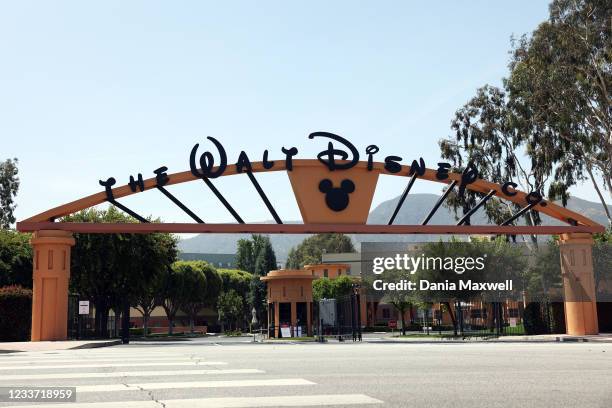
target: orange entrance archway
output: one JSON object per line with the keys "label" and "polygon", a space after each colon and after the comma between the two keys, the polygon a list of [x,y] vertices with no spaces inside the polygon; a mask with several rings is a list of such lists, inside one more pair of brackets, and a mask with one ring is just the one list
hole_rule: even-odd
{"label": "orange entrance archway", "polygon": [[[520,235],[524,234],[561,235],[561,257],[566,298],[573,300],[565,305],[568,334],[596,334],[598,330],[591,254],[592,234],[605,231],[604,227],[582,215],[545,200],[533,193],[526,193],[515,189],[516,185],[510,182],[500,185],[476,177],[467,183],[465,174],[451,172],[442,167],[436,170],[426,168],[415,161],[412,166],[379,162],[338,160],[334,170],[324,160],[298,159],[268,162],[266,150],[263,162],[246,163],[241,153],[242,162],[224,169],[210,165],[205,176],[201,169],[168,174],[165,167],[156,170],[156,177],[136,180],[132,177],[129,184],[113,188],[114,178],[101,183],[106,190],[48,210],[17,223],[17,230],[24,232],[35,232],[32,242],[34,249],[34,286],[32,340],[57,340],[66,338],[66,314],[67,284],[70,274],[70,246],[74,244],[70,233],[146,233],[159,232],[182,233],[314,233],[329,232],[367,234],[472,234]],[[420,225],[395,225],[392,218],[388,224],[373,225],[366,222],[378,180],[380,175],[390,175],[407,178],[407,184],[394,215],[398,212],[415,181],[437,182],[448,186],[440,200]],[[277,222],[273,224],[246,224],[213,184],[215,172],[225,177],[245,173]],[[191,181],[205,183],[238,221],[233,224],[205,223],[166,188],[170,186]],[[120,198],[156,189],[193,218],[195,223],[151,223],[117,201]],[[283,171],[287,172],[303,220],[303,224],[283,224],[255,177],[257,173]],[[482,200],[456,225],[428,225],[429,220],[451,191],[466,189],[482,194]],[[119,224],[104,224],[56,222],[62,217],[107,201],[139,219],[141,223]],[[492,197],[509,201],[521,207],[514,216],[500,225],[469,225],[465,220]],[[560,226],[514,226],[514,221],[528,211],[538,211],[564,223]],[[583,262],[570,262],[573,251],[580,252]],[[575,301],[580,296],[586,301]]]}

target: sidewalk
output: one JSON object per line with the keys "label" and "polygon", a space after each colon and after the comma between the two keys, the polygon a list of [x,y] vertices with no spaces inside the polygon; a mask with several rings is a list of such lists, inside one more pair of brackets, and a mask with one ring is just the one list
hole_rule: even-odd
{"label": "sidewalk", "polygon": [[497,341],[529,341],[533,342],[544,341],[569,342],[581,342],[612,343],[612,333],[602,333],[604,334],[595,335],[575,336],[564,334],[541,335],[527,336],[505,336],[495,339]]}
{"label": "sidewalk", "polygon": [[405,337],[394,337],[386,336],[375,341],[364,336],[364,341],[370,341],[380,343],[399,343],[404,342],[411,343],[475,343],[473,342],[486,343],[500,342],[507,343],[517,342],[528,343],[574,342],[608,343],[612,343],[612,333],[604,333],[606,334],[577,336],[562,334],[535,335],[488,337],[442,338],[433,336],[429,338],[425,336]]}
{"label": "sidewalk", "polygon": [[0,353],[23,352],[52,351],[75,349],[80,349],[104,347],[121,344],[121,340],[71,340],[67,341],[50,341],[28,342],[0,342]]}

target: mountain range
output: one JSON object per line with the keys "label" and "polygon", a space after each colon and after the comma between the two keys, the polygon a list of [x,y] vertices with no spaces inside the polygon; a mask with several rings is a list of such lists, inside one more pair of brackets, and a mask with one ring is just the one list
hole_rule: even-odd
{"label": "mountain range", "polygon": [[[197,236],[179,241],[179,248],[182,252],[193,253],[235,253],[238,239],[249,238],[250,234],[199,234]],[[421,223],[440,196],[433,194],[411,194],[405,201],[394,222],[399,225],[417,225]],[[351,235],[353,242],[357,245],[362,242],[422,242],[439,240],[441,237],[437,235]],[[575,197],[568,199],[567,208],[583,215],[603,225],[607,224],[605,213],[600,203],[592,202]],[[270,239],[279,261],[284,261],[290,249],[298,244],[309,235],[305,234],[271,234]],[[399,196],[393,199],[382,202],[371,211],[368,218],[368,224],[386,224],[394,210],[399,200]],[[452,210],[442,205],[428,224],[434,225],[455,224],[456,220]],[[486,224],[488,223],[482,210],[472,216],[471,221],[472,225]],[[563,225],[560,221],[543,215],[543,225]],[[291,221],[287,223],[297,223],[300,221]],[[612,206],[608,206],[611,212]]]}

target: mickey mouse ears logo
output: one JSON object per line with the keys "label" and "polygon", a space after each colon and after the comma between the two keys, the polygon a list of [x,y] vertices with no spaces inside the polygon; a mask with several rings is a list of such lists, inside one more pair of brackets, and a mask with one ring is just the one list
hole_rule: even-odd
{"label": "mickey mouse ears logo", "polygon": [[340,187],[334,187],[333,182],[329,179],[324,179],[319,184],[319,191],[325,194],[325,201],[328,207],[332,210],[338,212],[342,211],[348,207],[349,203],[349,194],[355,191],[355,185],[350,179],[346,179],[341,182]]}

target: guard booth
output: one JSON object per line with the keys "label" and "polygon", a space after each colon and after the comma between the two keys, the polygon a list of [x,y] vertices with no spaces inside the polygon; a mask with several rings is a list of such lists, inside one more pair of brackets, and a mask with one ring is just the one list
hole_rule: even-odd
{"label": "guard booth", "polygon": [[289,269],[271,271],[260,279],[267,283],[268,320],[269,324],[268,333],[269,337],[279,338],[312,336],[312,318],[313,312],[312,281],[317,277],[307,270],[295,270]]}

